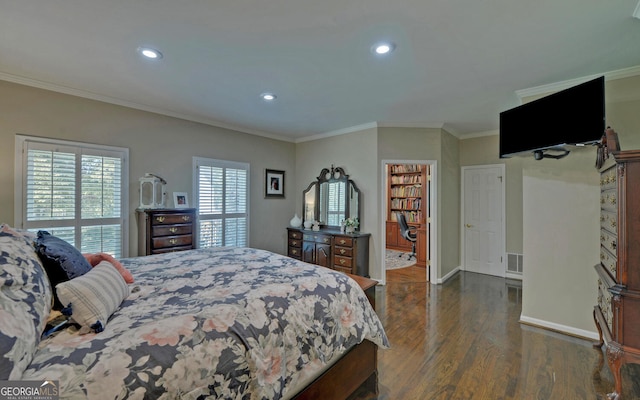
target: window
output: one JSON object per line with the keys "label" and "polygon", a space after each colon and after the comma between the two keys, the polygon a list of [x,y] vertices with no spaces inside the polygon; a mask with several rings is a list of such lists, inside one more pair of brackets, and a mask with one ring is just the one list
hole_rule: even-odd
{"label": "window", "polygon": [[248,246],[249,213],[248,209],[249,165],[244,163],[217,160],[194,157],[194,175],[196,192],[195,196],[199,217],[199,248],[225,246]]}
{"label": "window", "polygon": [[128,149],[30,137],[16,135],[16,153],[23,155],[16,160],[16,186],[16,225],[32,231],[46,230],[72,244],[83,253],[106,252],[117,258],[128,255],[127,223],[128,207]]}

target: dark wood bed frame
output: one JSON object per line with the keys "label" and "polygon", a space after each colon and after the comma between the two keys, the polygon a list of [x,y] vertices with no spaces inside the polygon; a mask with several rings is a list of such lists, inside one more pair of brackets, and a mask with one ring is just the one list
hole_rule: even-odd
{"label": "dark wood bed frame", "polygon": [[[361,386],[371,393],[378,394],[377,360],[377,345],[368,340],[365,340],[351,349],[330,368],[294,397],[297,400],[315,399],[330,400],[344,400]],[[363,277],[347,274],[359,284],[375,309],[375,291],[376,281]]]}
{"label": "dark wood bed frame", "polygon": [[293,398],[297,400],[313,399],[332,400],[345,399],[363,384],[368,392],[378,394],[377,365],[377,345],[365,339],[364,341],[347,352],[343,357],[324,373],[302,391]]}

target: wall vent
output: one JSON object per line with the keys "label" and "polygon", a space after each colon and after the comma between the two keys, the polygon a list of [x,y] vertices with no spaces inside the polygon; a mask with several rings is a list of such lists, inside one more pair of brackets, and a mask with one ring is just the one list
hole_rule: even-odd
{"label": "wall vent", "polygon": [[523,256],[520,254],[511,253],[507,253],[507,272],[518,274],[522,274],[523,270]]}

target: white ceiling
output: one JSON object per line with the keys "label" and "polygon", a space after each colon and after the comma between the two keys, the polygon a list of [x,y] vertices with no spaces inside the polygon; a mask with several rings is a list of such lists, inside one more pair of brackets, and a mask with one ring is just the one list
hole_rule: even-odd
{"label": "white ceiling", "polygon": [[[460,136],[497,129],[499,112],[519,104],[515,91],[640,65],[640,20],[632,16],[639,0],[487,0],[483,1],[437,0],[97,0],[0,0],[0,79],[17,82],[292,141],[375,122],[381,125],[443,127]],[[389,58],[374,57],[369,48],[379,40],[391,40],[398,46]],[[140,46],[157,47],[165,56],[158,62],[143,60],[135,51]],[[268,90],[278,95],[275,103],[263,103],[258,95]]]}

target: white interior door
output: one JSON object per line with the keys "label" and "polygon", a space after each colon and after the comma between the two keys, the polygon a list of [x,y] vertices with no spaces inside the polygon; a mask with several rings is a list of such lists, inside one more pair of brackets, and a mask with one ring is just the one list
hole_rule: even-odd
{"label": "white interior door", "polygon": [[503,277],[505,276],[505,269],[503,261],[505,249],[504,228],[504,165],[498,165],[463,167],[463,216],[464,266],[465,270],[475,272]]}

